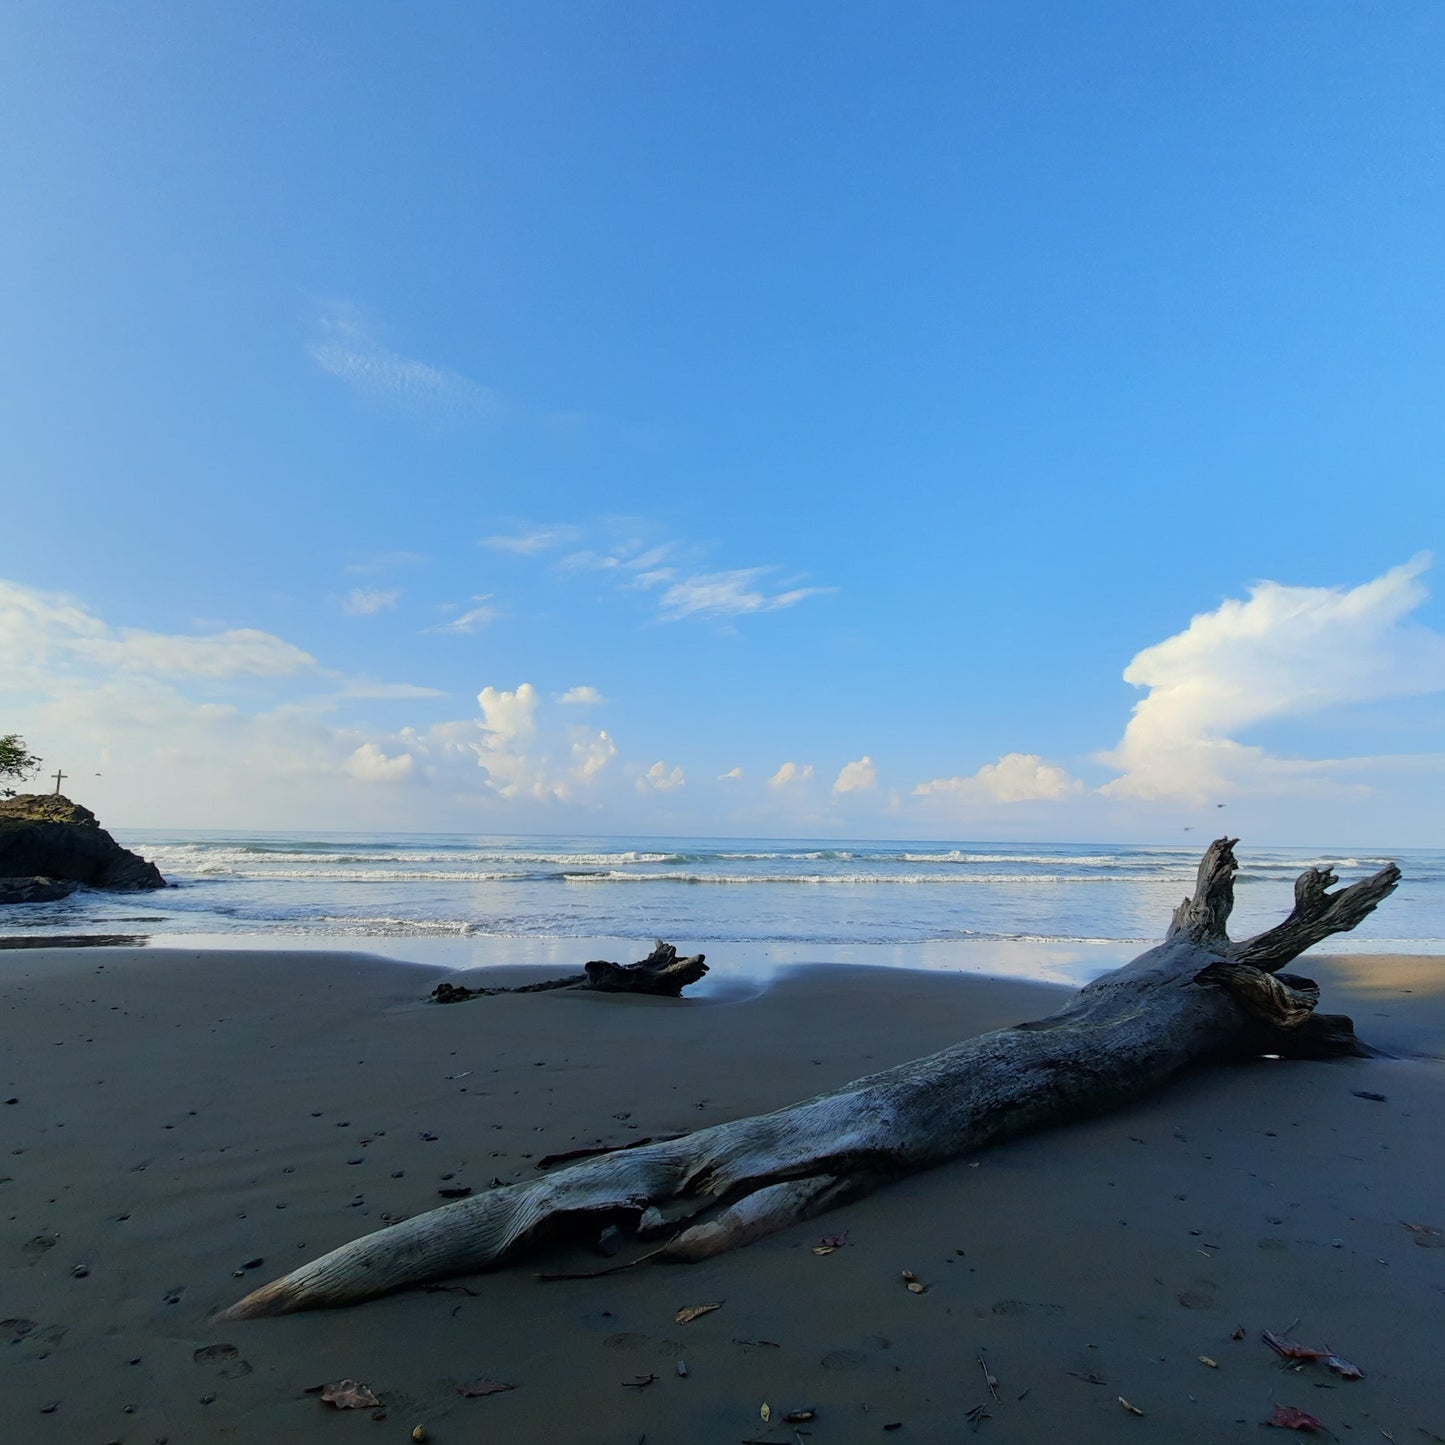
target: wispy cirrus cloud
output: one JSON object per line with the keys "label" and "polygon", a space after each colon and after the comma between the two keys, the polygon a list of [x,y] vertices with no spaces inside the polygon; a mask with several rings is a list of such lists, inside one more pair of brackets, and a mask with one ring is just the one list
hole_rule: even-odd
{"label": "wispy cirrus cloud", "polygon": [[366,401],[431,421],[489,421],[499,419],[508,409],[498,393],[454,370],[409,357],[389,348],[376,335],[372,324],[357,306],[338,301],[327,308],[319,320],[317,336],[306,345],[306,353],[316,366],[347,385]]}
{"label": "wispy cirrus cloud", "polygon": [[374,575],[420,565],[430,560],[427,554],[408,551],[392,551],[355,555],[346,565],[344,570],[349,574]]}
{"label": "wispy cirrus cloud", "polygon": [[388,588],[355,588],[342,598],[339,605],[342,612],[349,616],[374,616],[384,611],[395,608],[402,593],[401,587]]}
{"label": "wispy cirrus cloud", "polygon": [[134,629],[124,629],[108,636],[72,639],[68,647],[76,657],[85,657],[111,669],[177,677],[186,676],[218,679],[240,677],[285,677],[314,670],[317,665],[315,657],[273,635],[256,629],[235,629],[207,636],[169,635]]}
{"label": "wispy cirrus cloud", "polygon": [[355,678],[342,681],[336,692],[336,696],[351,699],[386,700],[415,700],[437,698],[448,695],[443,689],[406,683],[390,683],[364,678]]}
{"label": "wispy cirrus cloud", "polygon": [[785,609],[811,597],[824,595],[834,589],[823,587],[795,587],[778,590],[770,578],[779,570],[772,567],[753,567],[675,577],[673,569],[659,569],[649,575],[649,584],[660,588],[659,607],[662,620],[680,620],[691,617],[710,618],[728,618]]}
{"label": "wispy cirrus cloud", "polygon": [[480,545],[495,550],[512,553],[523,556],[530,556],[575,542],[581,535],[579,529],[569,526],[540,526],[525,529],[515,534],[495,534],[482,538]]}
{"label": "wispy cirrus cloud", "polygon": [[478,632],[495,621],[500,614],[500,609],[492,604],[492,594],[482,594],[470,599],[478,605],[461,612],[457,617],[428,629],[432,632],[469,635]]}
{"label": "wispy cirrus cloud", "polygon": [[483,545],[527,557],[561,551],[551,565],[558,574],[598,574],[620,591],[647,593],[655,599],[657,620],[667,622],[694,620],[723,622],[750,615],[780,611],[838,589],[826,586],[801,585],[801,579],[788,576],[781,567],[770,565],[719,569],[702,566],[697,546],[674,540],[658,540],[651,524],[636,522],[621,526],[602,524],[592,530],[605,535],[591,538],[592,545],[576,546],[589,539],[588,530],[576,525],[525,527],[513,534],[499,534],[483,539]]}

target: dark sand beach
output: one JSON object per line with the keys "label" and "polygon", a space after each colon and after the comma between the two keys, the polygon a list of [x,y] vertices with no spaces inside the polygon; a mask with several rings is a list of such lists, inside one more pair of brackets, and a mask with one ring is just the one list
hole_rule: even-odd
{"label": "dark sand beach", "polygon": [[[1439,1357],[1445,1301],[1445,1209],[1445,963],[1436,958],[1310,958],[1328,1009],[1353,1013],[1361,1036],[1396,1057],[1328,1063],[1259,1063],[1195,1071],[1132,1109],[1007,1144],[894,1185],[821,1219],[703,1264],[646,1268],[591,1280],[539,1284],[534,1272],[603,1265],[588,1246],[560,1247],[497,1272],[345,1309],[240,1323],[211,1317],[253,1287],[358,1234],[443,1202],[438,1190],[525,1178],[545,1153],[683,1130],[780,1105],[973,1034],[1051,1012],[1068,992],[1051,986],[868,967],[795,968],[764,988],[678,1001],[549,994],[492,998],[444,1009],[422,1002],[442,971],[357,955],[36,948],[0,956],[0,1371],[4,1440],[76,1445],[412,1439],[549,1445],[913,1441],[1257,1441],[1277,1402],[1311,1412],[1341,1440],[1445,1441]],[[1287,1329],[1300,1343],[1337,1350],[1366,1376],[1346,1382],[1317,1362],[1289,1371],[1259,1335]],[[305,1390],[348,1377],[368,1384],[384,1410],[336,1411]],[[485,1377],[515,1388],[473,1399],[458,1388]],[[685,1326],[673,1322],[683,1306],[723,1304]],[[819,1238],[842,1234],[847,1247],[817,1256]]]}

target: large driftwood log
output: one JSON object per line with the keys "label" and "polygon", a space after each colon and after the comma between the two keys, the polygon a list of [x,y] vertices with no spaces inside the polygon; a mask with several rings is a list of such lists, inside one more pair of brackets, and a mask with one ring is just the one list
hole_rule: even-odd
{"label": "large driftwood log", "polygon": [[525,985],[474,989],[445,982],[437,985],[430,996],[436,1002],[445,1004],[508,993],[527,993],[562,990],[584,990],[678,997],[684,988],[700,979],[708,970],[703,953],[680,958],[674,945],[657,938],[653,951],[648,957],[628,966],[600,959],[587,962],[582,973]]}
{"label": "large driftwood log", "polygon": [[224,1313],[239,1319],[354,1302],[427,1281],[496,1266],[562,1224],[629,1223],[640,1237],[664,1240],[647,1258],[691,1261],[721,1252],[819,1212],[906,1173],[925,1168],[1026,1130],[1103,1112],[1146,1094],[1191,1062],[1268,1053],[1313,1058],[1365,1052],[1347,1018],[1317,1014],[1317,985],[1277,970],[1332,933],[1351,930],[1395,888],[1400,874],[1394,865],[1336,892],[1328,869],[1310,869],[1296,883],[1294,909],[1282,924],[1239,944],[1226,936],[1236,868],[1232,838],[1212,843],[1201,862],[1196,889],[1175,911],[1165,942],[1090,984],[1053,1016],[978,1037],[770,1114],[727,1122],[689,1135],[583,1161],[551,1174],[469,1197],[358,1239],[253,1292]]}

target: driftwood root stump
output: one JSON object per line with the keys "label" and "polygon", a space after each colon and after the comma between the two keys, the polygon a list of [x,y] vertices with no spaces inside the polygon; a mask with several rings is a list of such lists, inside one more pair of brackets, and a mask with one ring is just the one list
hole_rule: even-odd
{"label": "driftwood root stump", "polygon": [[645,994],[676,997],[689,985],[696,982],[708,971],[704,953],[680,958],[674,946],[658,938],[651,955],[629,966],[602,960],[587,961],[583,973],[521,986],[473,989],[444,982],[436,986],[430,996],[434,1002],[447,1004],[502,994],[571,990]]}

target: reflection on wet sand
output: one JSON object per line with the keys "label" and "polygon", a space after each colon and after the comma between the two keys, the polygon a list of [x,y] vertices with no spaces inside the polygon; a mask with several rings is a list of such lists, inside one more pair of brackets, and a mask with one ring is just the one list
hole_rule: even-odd
{"label": "reflection on wet sand", "polygon": [[146,946],[150,940],[149,934],[111,934],[56,935],[34,935],[0,936],[0,949],[49,948],[72,948],[106,946]]}

